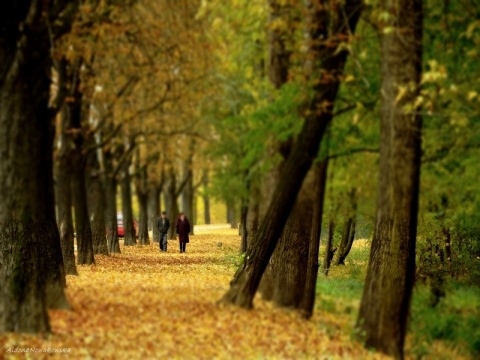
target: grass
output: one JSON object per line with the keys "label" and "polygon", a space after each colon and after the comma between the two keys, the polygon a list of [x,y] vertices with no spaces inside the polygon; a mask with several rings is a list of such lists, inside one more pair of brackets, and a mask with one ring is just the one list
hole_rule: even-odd
{"label": "grass", "polygon": [[[480,287],[470,286],[451,281],[446,288],[446,295],[435,308],[431,307],[429,286],[420,284],[416,285],[413,296],[411,316],[406,349],[407,357],[417,359],[439,359],[480,358]],[[317,308],[335,314],[349,318],[345,331],[353,332],[362,293],[369,253],[369,242],[362,240],[356,240],[345,266],[332,266],[327,277],[320,273],[317,288]]]}

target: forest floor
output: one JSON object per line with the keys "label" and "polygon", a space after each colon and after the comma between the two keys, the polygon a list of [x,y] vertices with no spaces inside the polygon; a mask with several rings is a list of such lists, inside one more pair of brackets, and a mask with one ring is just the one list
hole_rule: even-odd
{"label": "forest floor", "polygon": [[[52,334],[40,336],[13,334],[0,336],[0,358],[13,359],[73,358],[80,359],[383,359],[381,355],[365,350],[360,343],[350,340],[361,291],[361,279],[365,266],[365,259],[352,257],[349,273],[345,270],[349,265],[337,270],[333,269],[327,278],[320,274],[316,314],[308,321],[302,319],[293,312],[277,309],[257,297],[254,310],[245,310],[228,306],[219,306],[215,303],[225,292],[240,260],[238,253],[239,238],[237,231],[217,226],[198,227],[185,254],[179,254],[177,241],[169,241],[169,253],[158,252],[158,242],[149,246],[121,247],[122,254],[97,257],[96,266],[78,266],[79,276],[67,276],[67,293],[72,311],[50,311]],[[468,359],[468,355],[441,341],[428,343],[428,352],[423,354],[425,359]],[[55,352],[65,348],[68,353],[11,353],[11,349],[50,349]],[[407,348],[408,358],[418,358],[419,352],[409,339]],[[356,248],[366,247],[365,242],[357,241]]]}

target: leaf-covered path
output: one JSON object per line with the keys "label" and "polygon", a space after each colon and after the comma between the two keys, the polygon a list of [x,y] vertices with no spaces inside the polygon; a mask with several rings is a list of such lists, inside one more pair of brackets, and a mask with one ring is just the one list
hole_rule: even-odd
{"label": "leaf-covered path", "polygon": [[[338,318],[327,312],[317,312],[311,321],[305,321],[293,313],[272,308],[257,298],[255,310],[249,311],[236,308],[221,308],[215,303],[227,289],[235,268],[239,239],[235,230],[203,227],[193,236],[185,254],[179,254],[176,241],[169,241],[169,253],[163,254],[158,251],[157,243],[151,246],[121,247],[122,255],[98,256],[96,266],[78,266],[79,276],[67,276],[67,293],[72,307],[71,311],[50,311],[53,334],[42,337],[12,334],[0,337],[1,358],[25,358],[25,354],[15,353],[10,351],[28,348],[41,349],[69,349],[67,354],[53,354],[57,358],[100,359],[335,359],[367,359],[382,358],[377,354],[369,353],[358,344],[350,341],[351,317]],[[26,358],[52,358],[52,353],[29,353]]]}

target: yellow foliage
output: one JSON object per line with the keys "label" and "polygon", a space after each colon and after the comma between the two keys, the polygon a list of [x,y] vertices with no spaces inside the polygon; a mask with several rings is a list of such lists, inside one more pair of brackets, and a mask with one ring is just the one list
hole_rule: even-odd
{"label": "yellow foliage", "polygon": [[[95,266],[79,266],[79,276],[67,276],[67,293],[72,307],[71,311],[54,310],[50,312],[53,335],[40,336],[12,334],[0,337],[1,355],[10,358],[25,358],[23,354],[7,354],[6,349],[15,347],[46,348],[69,348],[68,358],[123,359],[183,358],[188,359],[257,359],[262,358],[277,359],[322,358],[334,359],[347,358],[382,358],[363,349],[360,344],[349,341],[349,334],[342,330],[346,326],[345,319],[338,319],[333,314],[318,312],[311,321],[305,321],[294,313],[273,308],[257,298],[255,310],[250,311],[237,308],[216,306],[216,302],[227,289],[235,268],[230,260],[236,255],[239,244],[238,230],[220,229],[213,226],[198,230],[196,235],[192,236],[185,255],[179,253],[176,241],[169,241],[169,251],[166,255],[159,252],[156,243],[150,246],[122,247],[122,254],[110,256],[97,256]],[[52,354],[40,353],[26,356],[37,359],[50,358]]]}

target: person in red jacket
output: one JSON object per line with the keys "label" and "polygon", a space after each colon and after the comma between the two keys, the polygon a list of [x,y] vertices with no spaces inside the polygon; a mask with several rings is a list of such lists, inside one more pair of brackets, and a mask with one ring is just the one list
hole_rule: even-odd
{"label": "person in red jacket", "polygon": [[186,244],[189,243],[189,240],[190,224],[188,220],[188,219],[182,211],[179,216],[178,221],[177,219],[176,231],[179,237],[180,252],[181,252],[185,253],[186,249]]}

